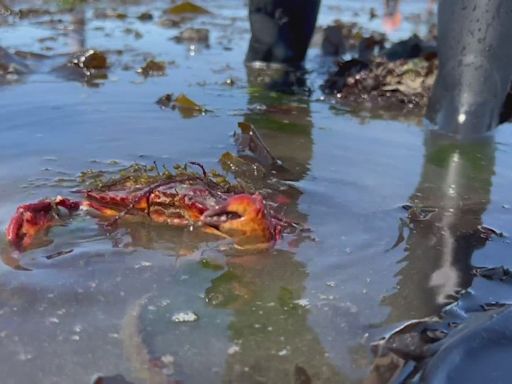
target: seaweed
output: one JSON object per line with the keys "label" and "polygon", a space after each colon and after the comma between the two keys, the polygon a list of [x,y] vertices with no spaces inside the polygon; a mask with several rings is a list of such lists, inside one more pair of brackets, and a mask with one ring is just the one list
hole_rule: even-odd
{"label": "seaweed", "polygon": [[174,182],[180,183],[203,182],[207,187],[213,191],[225,193],[241,193],[245,191],[240,184],[230,181],[227,176],[222,174],[215,170],[211,170],[207,171],[200,163],[195,162],[191,162],[180,164],[174,164],[171,170],[164,164],[159,167],[156,162],[150,165],[139,163],[134,163],[126,167],[121,169],[113,175],[105,170],[95,170],[91,169],[81,172],[78,177],[79,183],[87,190],[106,191],[110,190],[133,189],[139,189]]}

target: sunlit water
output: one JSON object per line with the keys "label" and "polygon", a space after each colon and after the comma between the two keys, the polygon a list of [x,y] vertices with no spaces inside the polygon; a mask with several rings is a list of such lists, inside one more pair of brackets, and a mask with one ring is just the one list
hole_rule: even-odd
{"label": "sunlit water", "polygon": [[[512,234],[511,161],[512,136],[508,124],[497,129],[495,141],[468,150],[446,149],[438,152],[418,125],[355,116],[322,100],[318,88],[328,59],[320,57],[317,47],[311,47],[308,58],[313,95],[309,99],[263,94],[248,87],[243,59],[249,38],[245,7],[236,2],[204,3],[213,13],[168,30],[157,23],[165,3],[117,7],[130,16],[125,20],[95,19],[92,7],[85,7],[85,26],[77,31],[68,14],[54,15],[64,21],[49,27],[47,16],[8,23],[0,27],[0,46],[8,48],[52,54],[51,59],[28,61],[35,71],[14,84],[0,87],[0,226],[4,229],[18,204],[60,194],[69,196],[79,172],[89,168],[109,169],[135,162],[169,164],[194,160],[216,169],[221,153],[237,151],[230,137],[239,121],[253,122],[276,157],[291,170],[289,185],[298,191],[285,212],[306,222],[317,241],[281,242],[276,249],[265,254],[226,257],[215,238],[143,223],[129,223],[108,234],[94,219],[79,216],[71,225],[52,229],[53,244],[24,254],[21,262],[33,271],[22,272],[0,265],[0,382],[5,383],[90,383],[96,375],[121,375],[135,383],[166,383],[173,379],[191,383],[296,383],[308,375],[314,383],[361,382],[371,366],[370,343],[403,321],[437,314],[462,289],[470,288],[481,301],[510,301],[510,292],[470,276],[469,266],[512,265],[508,238],[494,239],[481,248],[467,238],[483,223]],[[79,48],[95,48],[106,52],[111,65],[107,79],[96,88],[61,78],[50,69],[66,61],[66,54]],[[324,1],[319,23],[323,25],[337,17],[367,22],[370,5],[381,11],[381,2],[347,2],[347,9]],[[178,111],[160,109],[154,102],[162,94],[183,92],[212,112],[185,120]],[[408,214],[400,207],[407,202],[439,209],[432,219],[404,231],[405,241],[392,248],[400,232],[400,221]],[[191,47],[171,40],[184,26],[198,26],[210,29],[210,46]],[[143,78],[134,71],[150,56],[169,63],[166,76]],[[390,36],[395,39],[406,37],[418,25],[413,19]],[[199,317],[195,322],[176,323],[172,317],[191,310]],[[404,14],[423,13],[426,6],[420,1],[405,4]],[[156,20],[143,23],[134,17],[149,9]],[[71,253],[51,260],[44,257],[63,250]],[[366,25],[377,30],[382,27],[379,18]],[[57,36],[57,41],[37,41],[47,36]],[[143,36],[137,37],[125,28],[137,29]],[[235,80],[234,87],[224,84],[229,77]],[[425,157],[425,148],[434,153]]]}

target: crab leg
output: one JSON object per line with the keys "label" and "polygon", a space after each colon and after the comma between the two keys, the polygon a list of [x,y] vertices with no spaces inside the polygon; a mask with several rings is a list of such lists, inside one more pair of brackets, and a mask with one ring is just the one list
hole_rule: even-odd
{"label": "crab leg", "polygon": [[106,216],[114,216],[126,210],[135,210],[145,212],[147,212],[149,204],[149,197],[153,191],[149,189],[135,196],[110,193],[101,193],[90,191],[85,192],[85,197],[88,201],[84,202],[84,206],[91,208]]}

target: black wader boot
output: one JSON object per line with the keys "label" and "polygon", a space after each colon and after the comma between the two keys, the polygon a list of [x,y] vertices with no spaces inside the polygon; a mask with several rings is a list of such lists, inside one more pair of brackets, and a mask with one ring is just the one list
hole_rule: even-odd
{"label": "black wader boot", "polygon": [[439,4],[438,17],[438,39],[439,71],[428,106],[427,118],[438,127],[440,131],[463,138],[482,135],[496,127],[500,122],[500,114],[509,89],[512,72],[512,0],[441,0]]}
{"label": "black wader boot", "polygon": [[307,49],[314,31],[320,0],[249,0],[249,17],[252,35],[245,62],[261,62],[286,64],[292,66],[300,66],[305,57]]}

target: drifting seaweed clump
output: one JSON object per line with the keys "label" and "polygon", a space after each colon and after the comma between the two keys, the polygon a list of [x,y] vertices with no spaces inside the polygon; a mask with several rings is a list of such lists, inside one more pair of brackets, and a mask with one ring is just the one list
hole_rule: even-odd
{"label": "drifting seaweed clump", "polygon": [[240,184],[231,181],[224,175],[215,170],[211,170],[207,171],[200,163],[194,162],[190,162],[182,164],[176,164],[170,169],[165,165],[159,166],[155,163],[151,165],[134,163],[114,173],[101,170],[94,170],[90,169],[80,173],[78,178],[81,185],[86,189],[100,191],[142,188],[168,182],[175,182],[188,183],[196,181],[201,181],[212,190],[225,193],[242,193],[244,191]]}

